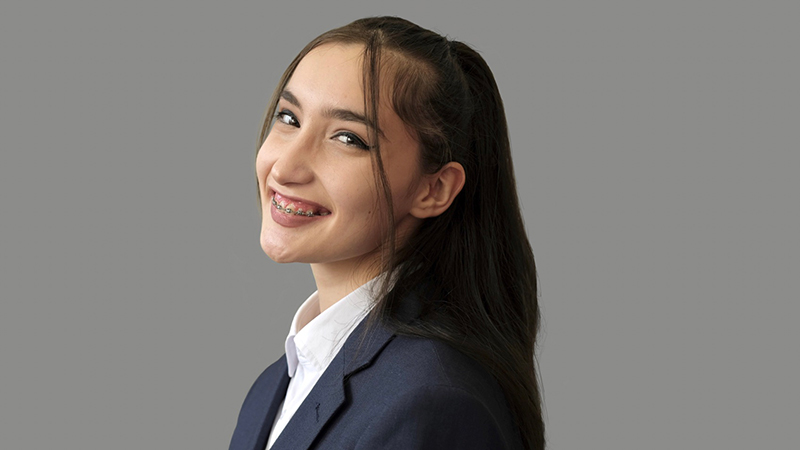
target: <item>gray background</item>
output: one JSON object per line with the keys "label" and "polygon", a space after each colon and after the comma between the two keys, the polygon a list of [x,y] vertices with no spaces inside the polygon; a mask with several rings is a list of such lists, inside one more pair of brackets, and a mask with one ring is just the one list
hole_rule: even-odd
{"label": "gray background", "polygon": [[540,358],[550,449],[736,449],[796,447],[800,411],[797,280],[800,270],[798,191],[800,103],[800,8],[796,1],[743,1],[345,2],[73,1],[3,1],[0,7],[0,291],[0,449],[211,449],[226,448],[243,398],[258,373],[280,356],[293,312],[315,287],[307,266],[274,264],[259,249],[254,164],[257,129],[270,93],[289,60],[316,34],[366,15],[396,14],[476,46],[493,68],[507,106],[522,204],[539,270],[544,321]]}

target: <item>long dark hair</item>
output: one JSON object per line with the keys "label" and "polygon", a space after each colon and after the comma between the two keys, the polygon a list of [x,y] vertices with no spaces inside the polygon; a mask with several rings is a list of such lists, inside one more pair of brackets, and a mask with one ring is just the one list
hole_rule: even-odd
{"label": "long dark hair", "polygon": [[[535,341],[539,326],[536,267],[519,207],[504,108],[492,73],[483,58],[466,44],[454,41],[398,17],[364,18],[318,36],[301,51],[285,72],[266,111],[259,139],[259,149],[269,131],[280,95],[301,59],[312,49],[326,43],[354,43],[363,45],[365,113],[377,125],[381,83],[388,80],[394,111],[415,134],[420,144],[422,172],[433,173],[452,160],[463,165],[467,178],[462,190],[444,214],[426,219],[399,249],[396,245],[389,184],[384,171],[375,126],[369,139],[376,144],[372,154],[375,177],[382,197],[389,231],[382,255],[383,271],[388,274],[367,320],[367,331],[379,321],[399,334],[440,339],[479,362],[500,382],[527,449],[544,449],[545,439],[535,355]],[[418,317],[410,322],[403,312],[402,301],[421,286],[427,287]]]}

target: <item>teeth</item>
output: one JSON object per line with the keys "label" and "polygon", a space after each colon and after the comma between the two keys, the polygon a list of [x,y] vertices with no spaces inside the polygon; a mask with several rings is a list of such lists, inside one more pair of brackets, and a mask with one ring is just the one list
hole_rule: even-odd
{"label": "teeth", "polygon": [[286,201],[277,202],[273,196],[271,201],[277,210],[281,211],[287,214],[291,214],[309,217],[320,216],[325,216],[330,214],[330,212],[321,213],[319,214],[315,213],[311,210],[305,211],[301,208],[297,208],[297,207],[294,203],[290,203],[287,205]]}

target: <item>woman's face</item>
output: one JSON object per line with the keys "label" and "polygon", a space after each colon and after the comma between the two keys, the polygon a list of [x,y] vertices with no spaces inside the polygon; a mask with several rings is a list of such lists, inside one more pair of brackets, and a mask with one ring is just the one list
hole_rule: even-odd
{"label": "woman's face", "polygon": [[[388,230],[378,197],[369,147],[373,146],[365,119],[362,79],[362,45],[325,44],[313,50],[302,59],[288,83],[278,104],[276,121],[258,153],[256,163],[262,210],[261,245],[266,254],[277,262],[299,262],[334,265],[339,268],[362,270],[377,257]],[[391,108],[386,94],[379,107],[380,145],[385,172],[391,187],[397,233],[401,235],[413,229],[419,220],[411,215],[410,208],[419,180],[419,144],[408,132],[404,124]]]}

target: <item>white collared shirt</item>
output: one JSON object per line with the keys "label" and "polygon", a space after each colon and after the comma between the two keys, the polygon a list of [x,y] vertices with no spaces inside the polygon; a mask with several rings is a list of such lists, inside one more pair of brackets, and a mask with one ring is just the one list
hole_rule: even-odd
{"label": "white collared shirt", "polygon": [[349,294],[320,313],[318,295],[316,291],[299,307],[293,319],[285,344],[285,349],[288,372],[290,379],[285,397],[276,416],[266,447],[270,449],[287,424],[341,348],[353,330],[367,314],[373,305],[372,290],[380,277],[376,277]]}

